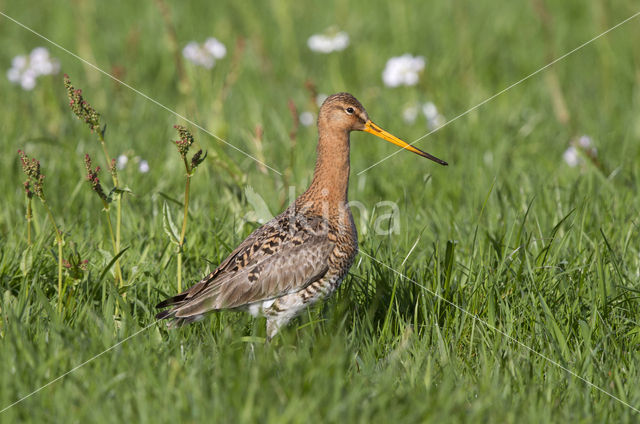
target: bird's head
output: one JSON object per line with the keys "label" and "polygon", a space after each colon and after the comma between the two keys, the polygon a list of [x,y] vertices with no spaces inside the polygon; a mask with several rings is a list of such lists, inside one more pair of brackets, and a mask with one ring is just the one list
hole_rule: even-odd
{"label": "bird's head", "polygon": [[448,165],[446,162],[431,155],[407,143],[384,130],[371,121],[366,111],[362,105],[352,94],[342,92],[329,96],[323,103],[320,109],[318,120],[318,125],[321,132],[324,128],[330,128],[334,131],[342,131],[346,132],[357,131],[363,131],[368,132],[414,153],[434,161],[442,165]]}

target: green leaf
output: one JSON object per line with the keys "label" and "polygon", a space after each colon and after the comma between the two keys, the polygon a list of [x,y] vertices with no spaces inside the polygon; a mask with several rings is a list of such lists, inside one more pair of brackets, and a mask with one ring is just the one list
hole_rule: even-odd
{"label": "green leaf", "polygon": [[445,259],[444,268],[445,277],[444,286],[444,295],[449,297],[450,285],[452,274],[453,267],[455,259],[455,248],[457,244],[457,241],[448,240],[446,247]]}
{"label": "green leaf", "polygon": [[118,187],[113,187],[109,192],[107,195],[107,201],[110,203],[121,195],[125,193],[129,194],[134,195],[133,191],[127,187],[122,188]]}
{"label": "green leaf", "polygon": [[258,343],[263,344],[267,340],[263,337],[253,336],[244,336],[242,337],[241,337],[236,341],[232,344],[241,343]]}
{"label": "green leaf", "polygon": [[538,297],[545,314],[548,325],[547,326],[547,330],[550,327],[551,332],[556,343],[558,349],[565,360],[569,357],[569,349],[566,337],[559,325],[552,312],[545,301],[542,295],[538,294]]}
{"label": "green leaf", "polygon": [[128,187],[126,186],[122,188],[114,187],[112,191],[112,192],[121,193],[127,193],[132,195],[134,194],[132,190]]}
{"label": "green leaf", "polygon": [[27,247],[23,252],[23,254],[20,263],[20,269],[24,277],[25,276],[26,276],[29,270],[31,269],[33,262],[32,248],[31,247]]}
{"label": "green leaf", "polygon": [[178,230],[173,221],[167,202],[165,201],[163,204],[163,228],[172,243],[179,246]]}
{"label": "green leaf", "polygon": [[265,201],[250,185],[245,188],[245,195],[248,202],[254,210],[249,212],[245,215],[245,219],[263,224],[273,218],[273,215],[270,211]]}
{"label": "green leaf", "polygon": [[129,249],[129,247],[125,247],[127,248],[122,249],[118,254],[113,257],[107,265],[102,271],[98,280],[98,283],[100,283],[110,269],[115,263],[124,253],[125,251]]}
{"label": "green leaf", "polygon": [[170,201],[180,206],[180,207],[184,207],[184,203],[183,203],[179,200],[174,198],[163,192],[159,191],[158,194],[165,199]]}

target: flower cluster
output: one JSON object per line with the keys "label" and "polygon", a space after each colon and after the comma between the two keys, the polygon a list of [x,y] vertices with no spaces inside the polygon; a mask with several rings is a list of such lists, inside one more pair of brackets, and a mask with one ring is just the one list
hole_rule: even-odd
{"label": "flower cluster", "polygon": [[413,104],[409,106],[408,106],[402,111],[403,119],[407,124],[414,124],[418,116],[418,109],[419,109],[418,105],[414,104]]}
{"label": "flower cluster", "polygon": [[128,155],[122,154],[118,156],[116,164],[117,169],[121,170],[125,168],[129,160],[127,156]]}
{"label": "flower cluster", "polygon": [[98,130],[100,129],[100,115],[96,111],[82,96],[82,90],[74,88],[70,81],[69,77],[66,73],[64,76],[64,84],[67,91],[70,106],[75,115],[89,125],[91,131]]}
{"label": "flower cluster", "polygon": [[[132,159],[133,162],[137,164],[139,173],[146,173],[150,171],[150,166],[147,160],[142,159],[138,156],[134,156]],[[117,170],[124,170],[129,162],[129,157],[125,154],[120,154],[117,158],[112,160]]]}
{"label": "flower cluster", "polygon": [[34,194],[41,199],[44,199],[43,186],[45,176],[41,174],[40,166],[40,162],[34,158],[30,159],[22,150],[17,150],[22,164],[23,172],[27,175],[27,179],[24,184],[25,191],[29,199],[32,198]]}
{"label": "flower cluster", "polygon": [[406,123],[411,124],[415,123],[418,116],[420,110],[426,119],[428,128],[432,130],[442,126],[446,121],[443,115],[440,114],[434,103],[429,101],[423,104],[414,104],[405,108],[403,112],[403,118]]}
{"label": "flower cluster", "polygon": [[326,54],[331,52],[344,50],[349,44],[349,35],[345,32],[332,30],[334,31],[328,31],[323,34],[314,34],[308,39],[307,44],[312,51]]}
{"label": "flower cluster", "polygon": [[[184,161],[186,166],[188,162],[187,159],[187,155],[192,144],[193,144],[194,140],[193,136],[189,130],[184,127],[180,125],[174,125],[174,127],[178,132],[181,140],[174,141],[177,147],[180,154]],[[206,153],[202,156],[202,148],[195,153],[191,159],[191,166],[186,170],[189,172],[193,172],[197,166],[203,162],[206,157]]]}
{"label": "flower cluster", "polygon": [[590,136],[584,135],[575,140],[575,138],[563,154],[563,160],[571,167],[575,167],[584,163],[581,153],[591,160],[594,163],[598,164],[597,152],[597,148],[593,146],[593,142]]}
{"label": "flower cluster", "polygon": [[579,137],[577,142],[578,146],[584,150],[587,155],[592,156],[597,156],[597,149],[593,144],[592,138],[586,135],[582,135],[584,136]]}
{"label": "flower cluster", "polygon": [[148,161],[143,159],[141,160],[140,160],[138,165],[138,169],[140,173],[147,173],[150,171],[150,167]]}
{"label": "flower cluster", "polygon": [[393,57],[387,61],[382,77],[384,84],[390,87],[397,87],[402,85],[409,86],[417,85],[419,78],[419,74],[424,70],[426,61],[424,57],[420,56],[415,57],[409,54],[405,54],[398,57]]}
{"label": "flower cluster", "polygon": [[193,135],[185,127],[178,125],[174,125],[174,127],[178,132],[181,140],[175,141],[178,148],[180,155],[185,159],[190,147],[194,141]]}
{"label": "flower cluster", "polygon": [[[203,152],[200,148],[193,156],[191,160],[191,168],[194,169],[205,159],[202,155]],[[206,152],[205,155],[206,157]]]}
{"label": "flower cluster", "polygon": [[18,84],[25,90],[32,90],[36,84],[36,80],[39,76],[50,75],[58,73],[61,65],[57,59],[50,57],[49,52],[45,47],[35,47],[28,56],[23,55],[19,55],[13,58],[11,67],[7,72],[7,78],[11,83]]}
{"label": "flower cluster", "polygon": [[566,163],[571,167],[575,167],[581,163],[582,163],[582,160],[579,155],[578,151],[575,146],[571,146],[567,148],[563,154],[563,158]]}
{"label": "flower cluster", "polygon": [[182,52],[184,57],[191,62],[197,65],[205,67],[207,69],[211,69],[215,64],[216,60],[224,58],[226,55],[226,49],[225,45],[215,38],[211,37],[201,44],[197,42],[193,41],[190,42],[184,47]]}
{"label": "flower cluster", "polygon": [[446,120],[445,120],[444,116],[440,114],[437,108],[433,102],[427,102],[422,106],[422,110],[423,114],[427,120],[428,127],[432,130],[437,128],[444,124]]}
{"label": "flower cluster", "polygon": [[99,174],[100,168],[98,165],[94,170],[92,167],[92,163],[89,154],[85,154],[85,166],[87,173],[87,180],[91,186],[92,190],[105,202],[109,202],[109,200],[103,189],[99,179]]}

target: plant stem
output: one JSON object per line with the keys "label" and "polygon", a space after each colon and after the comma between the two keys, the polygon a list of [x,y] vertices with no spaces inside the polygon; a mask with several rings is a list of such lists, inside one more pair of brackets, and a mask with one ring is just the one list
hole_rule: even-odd
{"label": "plant stem", "polygon": [[181,282],[181,275],[182,255],[187,223],[188,214],[189,196],[190,189],[191,171],[188,163],[185,156],[183,158],[184,162],[187,173],[186,176],[185,194],[184,203],[184,211],[181,231],[179,241],[179,247],[177,265],[177,269],[178,291],[181,292],[182,291]]}
{"label": "plant stem", "polygon": [[[121,236],[122,196],[120,192],[116,192],[116,223],[115,242],[113,239],[113,229],[109,214],[109,207],[105,208],[107,213],[109,228],[112,240],[114,255],[116,255],[120,252]],[[111,171],[111,158],[106,147],[104,136],[102,131],[98,131],[98,135],[105,157],[107,167],[110,171],[115,189],[119,189],[119,183],[116,171]],[[115,285],[119,289],[123,284],[123,280],[120,265],[120,261],[118,258],[115,263],[116,271]]]}
{"label": "plant stem", "polygon": [[182,249],[180,245],[179,250],[177,256],[177,273],[178,289],[178,293],[182,293],[181,280],[181,275],[182,255]]}
{"label": "plant stem", "polygon": [[[114,250],[114,254],[118,254],[120,252],[121,238],[121,228],[122,206],[122,194],[120,193],[117,198],[116,203],[117,208],[116,225],[116,236]],[[117,281],[119,281],[119,285],[121,286],[124,284],[120,270],[120,263],[119,258],[116,262]],[[110,218],[109,220],[109,224],[111,227]]]}
{"label": "plant stem", "polygon": [[[104,199],[103,201],[104,209],[106,214],[109,231],[113,249],[114,251],[114,255],[119,252],[115,236],[114,238],[114,233],[112,224],[109,212],[109,205]],[[122,281],[122,275],[119,263],[117,260],[115,264],[116,270],[116,280]]]}
{"label": "plant stem", "polygon": [[27,225],[27,236],[28,246],[32,246],[31,235],[31,223],[33,215],[32,214],[32,209],[31,198],[27,196],[27,211],[26,215]]}
{"label": "plant stem", "polygon": [[56,240],[58,247],[58,312],[60,313],[62,310],[62,258],[62,253],[63,237],[61,232],[56,225],[55,220],[51,211],[44,197],[41,197],[41,200],[47,212],[49,218],[54,228],[55,232]]}
{"label": "plant stem", "polygon": [[62,287],[62,241],[61,237],[57,239],[58,251],[58,290],[59,294],[58,303],[58,312],[61,313],[62,311],[62,294],[63,296]]}
{"label": "plant stem", "polygon": [[185,192],[184,209],[184,213],[181,232],[180,235],[180,245],[182,246],[186,232],[188,212],[189,199],[190,183],[191,176],[189,172],[188,166],[187,169],[188,172],[186,178]]}
{"label": "plant stem", "polygon": [[[101,143],[107,164],[107,169],[110,169],[111,161],[111,159],[109,155],[107,150],[106,145],[103,134],[100,132],[98,132],[98,136]],[[118,187],[118,183],[117,174],[115,173],[111,173],[111,174],[115,187]]]}

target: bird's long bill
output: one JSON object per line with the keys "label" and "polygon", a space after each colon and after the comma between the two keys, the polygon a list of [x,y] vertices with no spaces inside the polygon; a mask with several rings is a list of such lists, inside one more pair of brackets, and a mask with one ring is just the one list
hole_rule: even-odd
{"label": "bird's long bill", "polygon": [[448,165],[448,163],[407,143],[381,128],[370,120],[365,123],[364,131],[368,132],[394,144],[412,152],[442,165]]}

